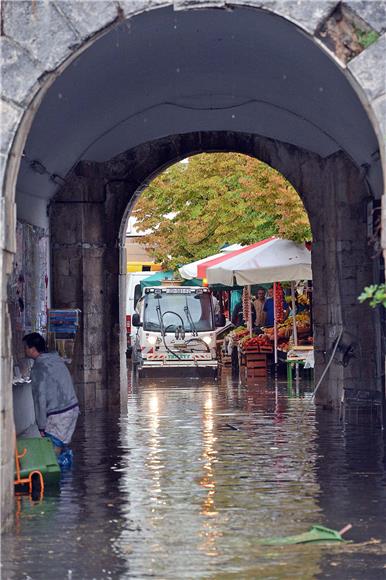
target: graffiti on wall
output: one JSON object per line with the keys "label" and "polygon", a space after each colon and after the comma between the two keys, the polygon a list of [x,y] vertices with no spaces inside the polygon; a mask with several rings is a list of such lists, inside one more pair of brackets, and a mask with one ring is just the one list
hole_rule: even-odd
{"label": "graffiti on wall", "polygon": [[24,357],[22,342],[22,338],[25,334],[37,331],[45,336],[47,325],[48,287],[48,261],[49,241],[47,231],[41,228],[18,220],[16,229],[17,247],[12,275],[10,277],[8,291],[8,302],[12,326],[13,348],[13,359],[19,363]]}

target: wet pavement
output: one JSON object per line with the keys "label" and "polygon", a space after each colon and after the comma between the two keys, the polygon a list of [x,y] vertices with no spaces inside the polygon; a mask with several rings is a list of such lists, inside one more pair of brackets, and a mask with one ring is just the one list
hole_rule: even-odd
{"label": "wet pavement", "polygon": [[[32,502],[27,496],[16,498],[16,528],[2,540],[2,579],[107,579],[112,578],[207,579],[355,578],[374,579],[386,577],[386,481],[382,432],[368,425],[342,427],[335,413],[314,410],[307,385],[300,385],[299,393],[288,394],[285,383],[242,385],[225,373],[220,381],[181,378],[144,380],[130,388],[127,406],[120,412],[95,412],[82,415],[73,442],[75,461],[73,468],[63,476],[60,490],[48,491],[41,502]],[[346,536],[354,543],[330,545],[262,546],[257,541],[266,537],[304,532],[315,522],[338,530],[350,522],[354,527]]]}

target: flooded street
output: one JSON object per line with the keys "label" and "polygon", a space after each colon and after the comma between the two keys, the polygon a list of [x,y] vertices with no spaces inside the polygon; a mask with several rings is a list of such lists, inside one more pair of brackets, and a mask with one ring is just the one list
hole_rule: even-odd
{"label": "flooded street", "polygon": [[[72,470],[64,475],[60,491],[49,491],[41,502],[32,502],[26,496],[17,499],[16,527],[3,541],[3,579],[57,579],[160,578],[164,579],[349,578],[384,578],[386,561],[386,528],[385,524],[386,484],[382,434],[380,430],[359,426],[342,428],[335,413],[316,411],[310,401],[310,391],[302,384],[299,395],[288,395],[285,383],[256,386],[241,385],[227,373],[220,381],[179,378],[169,379],[145,379],[130,389],[127,407],[121,412],[95,412],[82,415],[73,443],[75,462]],[[348,523],[354,526],[347,536],[354,544],[278,546],[260,546],[258,540],[272,536],[304,532],[314,523],[340,530]]]}

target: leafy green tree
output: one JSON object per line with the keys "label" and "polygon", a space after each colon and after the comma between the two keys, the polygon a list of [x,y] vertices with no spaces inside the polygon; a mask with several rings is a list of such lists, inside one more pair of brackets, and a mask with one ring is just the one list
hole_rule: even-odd
{"label": "leafy green tree", "polygon": [[372,285],[365,287],[362,293],[358,298],[359,302],[363,303],[368,300],[371,307],[376,308],[379,304],[386,308],[386,284],[380,284],[378,285]]}
{"label": "leafy green tree", "polygon": [[182,264],[202,258],[217,252],[222,245],[236,243],[249,244],[274,235],[300,242],[311,239],[310,225],[300,197],[288,181],[272,168],[253,158],[234,153],[214,153],[192,156],[187,163],[176,163],[154,179],[142,194],[132,214],[137,218],[136,227],[142,231],[151,230],[149,234],[143,237],[142,241],[156,261],[162,263],[165,267],[174,269]]}

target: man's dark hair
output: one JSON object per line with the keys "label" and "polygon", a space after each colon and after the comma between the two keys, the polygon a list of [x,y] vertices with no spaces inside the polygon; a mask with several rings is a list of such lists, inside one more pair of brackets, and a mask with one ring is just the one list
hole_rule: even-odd
{"label": "man's dark hair", "polygon": [[34,332],[24,336],[22,340],[26,343],[29,348],[35,347],[38,352],[42,353],[46,351],[46,344],[44,339],[39,333],[35,332]]}

